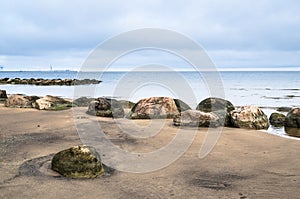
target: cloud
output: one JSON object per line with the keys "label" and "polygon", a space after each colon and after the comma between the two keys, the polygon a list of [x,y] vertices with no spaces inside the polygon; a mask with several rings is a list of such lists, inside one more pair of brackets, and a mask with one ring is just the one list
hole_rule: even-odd
{"label": "cloud", "polygon": [[[299,57],[300,45],[300,15],[299,11],[300,2],[296,0],[277,1],[271,0],[252,1],[248,0],[242,1],[235,0],[221,1],[216,0],[204,1],[165,1],[161,0],[145,1],[134,0],[125,3],[119,0],[105,1],[73,1],[69,0],[63,1],[39,1],[35,0],[21,1],[22,0],[12,1],[1,1],[0,14],[0,65],[14,69],[26,62],[26,66],[38,67],[42,68],[50,62],[54,62],[61,66],[66,65],[77,66],[81,64],[92,49],[105,40],[122,32],[140,28],[151,27],[170,29],[186,35],[193,39],[205,48],[216,63],[221,66],[236,65],[250,65],[259,67],[263,65],[300,65]],[[161,37],[157,41],[163,41]]]}

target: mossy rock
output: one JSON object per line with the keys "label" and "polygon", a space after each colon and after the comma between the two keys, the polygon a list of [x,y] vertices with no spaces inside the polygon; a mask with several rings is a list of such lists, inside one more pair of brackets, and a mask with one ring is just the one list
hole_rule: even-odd
{"label": "mossy rock", "polygon": [[270,124],[274,126],[275,127],[281,127],[285,125],[286,117],[286,116],[280,113],[272,113],[270,116],[269,120]]}
{"label": "mossy rock", "polygon": [[94,178],[103,174],[104,173],[104,169],[101,162],[100,156],[94,147],[82,145],[83,146],[75,146],[65,150],[61,151],[54,155],[51,162],[51,169],[55,171],[68,178]]}

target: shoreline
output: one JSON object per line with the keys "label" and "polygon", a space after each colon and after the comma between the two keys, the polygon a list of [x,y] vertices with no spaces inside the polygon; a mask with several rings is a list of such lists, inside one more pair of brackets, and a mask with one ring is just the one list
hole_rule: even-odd
{"label": "shoreline", "polygon": [[[62,197],[83,198],[95,198],[100,196],[106,198],[159,198],[198,198],[202,196],[209,198],[280,198],[284,197],[295,198],[299,188],[298,184],[300,177],[298,152],[300,148],[300,141],[282,138],[253,130],[230,128],[225,127],[212,151],[204,159],[199,159],[198,154],[207,132],[207,128],[199,128],[192,144],[186,152],[177,160],[169,166],[150,173],[136,174],[116,171],[111,175],[88,180],[74,180],[61,177],[49,170],[49,155],[65,149],[82,143],[74,125],[73,108],[62,111],[41,111],[34,109],[7,108],[0,105],[0,112],[1,137],[0,146],[0,180],[0,198],[33,198],[39,196],[45,198]],[[173,120],[167,120],[165,125],[158,134],[148,139],[137,139],[121,132],[119,128],[111,118],[105,118],[95,117],[111,141],[122,149],[134,152],[151,152],[161,148],[171,141],[176,134],[177,129],[171,126]],[[134,124],[143,127],[147,127],[147,121],[141,120],[133,120]],[[135,130],[134,125],[128,125],[129,130]],[[191,129],[184,127],[184,132],[189,133]]]}

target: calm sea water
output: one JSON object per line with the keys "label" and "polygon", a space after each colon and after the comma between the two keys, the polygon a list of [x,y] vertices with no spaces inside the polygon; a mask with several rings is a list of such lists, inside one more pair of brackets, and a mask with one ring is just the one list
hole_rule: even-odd
{"label": "calm sea water", "polygon": [[179,72],[175,73],[163,72],[107,72],[103,73],[91,72],[80,73],[78,78],[78,73],[74,71],[59,71],[49,72],[41,71],[19,72],[0,71],[0,78],[8,77],[13,78],[17,77],[22,78],[45,78],[54,79],[77,78],[82,79],[86,78],[93,79],[93,78],[102,80],[102,84],[90,86],[77,86],[75,90],[73,86],[45,86],[23,85],[0,85],[0,89],[4,89],[10,94],[19,93],[42,96],[47,94],[60,96],[70,98],[84,96],[94,97],[103,96],[113,96],[122,99],[128,99],[135,102],[142,98],[153,96],[167,96],[180,98],[193,107],[202,100],[212,95],[217,88],[222,91],[218,98],[223,96],[237,106],[246,105],[254,105],[266,107],[292,106],[300,106],[300,72],[220,72],[220,79],[223,85],[214,85],[217,81],[209,73],[187,72]]}
{"label": "calm sea water", "polygon": [[[142,98],[154,96],[167,96],[181,99],[191,106],[191,108],[195,108],[200,101],[210,96],[226,98],[236,106],[249,105],[254,105],[264,107],[264,112],[269,116],[274,110],[269,107],[300,107],[300,72],[221,72],[217,74],[213,74],[208,72],[201,73],[197,72],[104,72],[106,73],[92,72],[79,73],[72,71],[65,71],[43,72],[45,71],[16,72],[0,71],[0,78],[8,77],[11,78],[34,78],[57,79],[73,78],[82,79],[98,79],[104,81],[98,85],[64,86],[46,86],[24,85],[0,85],[0,89],[4,89],[10,94],[23,93],[21,94],[43,96],[48,94],[68,98],[77,98],[82,96],[95,97],[106,96],[129,100],[135,102]],[[275,134],[284,137],[293,138],[286,134],[284,128],[278,129],[269,128],[268,133]]]}

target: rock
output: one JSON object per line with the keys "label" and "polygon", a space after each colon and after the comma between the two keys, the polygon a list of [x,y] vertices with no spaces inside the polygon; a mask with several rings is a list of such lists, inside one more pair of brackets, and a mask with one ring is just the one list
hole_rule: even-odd
{"label": "rock", "polygon": [[230,116],[230,112],[235,109],[235,108],[231,102],[227,100],[219,98],[215,98],[211,97],[204,100],[199,103],[196,109],[204,112],[213,112],[219,116],[220,120],[220,121],[224,121],[224,126],[229,127],[231,127],[232,126]]}
{"label": "rock", "polygon": [[120,102],[124,110],[125,109],[132,109],[134,107],[135,103],[127,100],[122,100],[118,101]]}
{"label": "rock", "polygon": [[6,90],[0,90],[0,99],[6,99],[7,97]]}
{"label": "rock", "polygon": [[128,118],[133,119],[153,119],[168,118],[172,118],[183,110],[184,110],[190,107],[181,101],[172,99],[173,98],[165,97],[152,97],[144,99],[141,100],[137,103],[135,105],[127,116]]}
{"label": "rock", "polygon": [[240,128],[257,129],[266,129],[269,127],[267,115],[265,115],[263,111],[259,108],[255,106],[244,106],[231,111],[231,121],[234,127]]}
{"label": "rock", "polygon": [[73,101],[73,104],[80,107],[88,107],[90,103],[91,102],[96,99],[93,98],[81,97]]}
{"label": "rock", "polygon": [[296,137],[300,138],[300,128],[295,128],[285,127],[285,132],[290,136]]}
{"label": "rock", "polygon": [[87,113],[93,115],[94,115],[102,117],[109,117],[120,118],[124,117],[124,110],[120,102],[114,99],[100,97],[90,102]]}
{"label": "rock", "polygon": [[12,94],[14,95],[10,95],[6,101],[5,104],[6,107],[23,108],[33,108],[35,105],[36,100],[37,100],[40,98],[36,96],[27,96],[20,94]]}
{"label": "rock", "polygon": [[212,113],[208,113],[197,110],[187,110],[185,111],[180,113],[176,115],[173,119],[173,124],[176,126],[183,126],[202,127],[217,127],[221,125],[220,121],[219,123],[219,118],[216,114]]}
{"label": "rock", "polygon": [[71,148],[61,151],[54,155],[51,162],[51,169],[57,172],[66,177],[71,178],[94,178],[105,173],[101,161],[100,156],[94,147],[88,146],[82,146],[75,146]]}
{"label": "rock", "polygon": [[199,110],[205,112],[210,112],[223,110],[229,113],[233,110],[235,109],[235,108],[232,103],[227,100],[219,98],[215,98],[211,97],[212,98],[208,98],[200,102],[197,107],[196,110]]}
{"label": "rock", "polygon": [[294,108],[290,111],[289,111],[286,117],[286,123],[285,127],[300,128],[300,108]]}
{"label": "rock", "polygon": [[72,107],[72,103],[62,98],[49,95],[46,95],[46,96],[37,100],[36,99],[35,108],[36,108],[40,110],[64,110],[70,107]]}
{"label": "rock", "polygon": [[284,114],[278,113],[272,113],[270,116],[269,120],[270,124],[274,126],[275,127],[281,127],[285,125],[285,122],[286,118]]}

